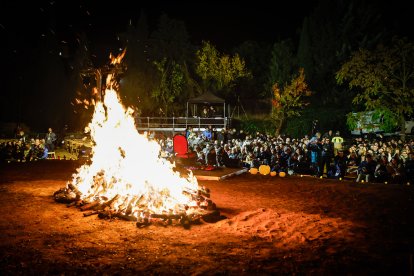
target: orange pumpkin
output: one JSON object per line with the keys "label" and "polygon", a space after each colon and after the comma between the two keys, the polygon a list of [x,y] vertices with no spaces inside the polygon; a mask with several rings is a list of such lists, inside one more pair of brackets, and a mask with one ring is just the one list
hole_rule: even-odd
{"label": "orange pumpkin", "polygon": [[248,171],[252,174],[257,174],[258,173],[258,169],[256,168],[252,168]]}
{"label": "orange pumpkin", "polygon": [[260,164],[259,169],[260,174],[265,175],[269,174],[270,172],[270,166],[266,165],[261,165]]}

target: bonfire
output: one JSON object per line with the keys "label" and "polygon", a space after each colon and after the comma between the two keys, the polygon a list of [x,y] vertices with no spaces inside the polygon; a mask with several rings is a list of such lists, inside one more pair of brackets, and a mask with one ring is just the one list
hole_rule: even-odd
{"label": "bonfire", "polygon": [[112,76],[108,74],[106,90],[102,99],[96,103],[92,119],[88,126],[93,144],[90,161],[80,166],[67,185],[54,193],[54,197],[56,201],[79,207],[84,212],[84,216],[97,215],[101,218],[110,218],[115,217],[135,221],[138,227],[146,226],[156,221],[168,224],[179,222],[184,226],[219,215],[215,205],[210,199],[209,190],[199,185],[197,179],[190,171],[184,174],[176,168],[175,164],[160,156],[161,148],[157,142],[149,139],[145,134],[140,134],[135,127],[131,109],[126,108],[122,105],[117,92],[113,89],[114,83]]}

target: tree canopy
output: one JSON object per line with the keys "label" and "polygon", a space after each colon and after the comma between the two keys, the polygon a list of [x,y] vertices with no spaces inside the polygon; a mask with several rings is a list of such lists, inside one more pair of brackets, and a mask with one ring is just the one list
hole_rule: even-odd
{"label": "tree canopy", "polygon": [[212,90],[215,92],[221,92],[226,96],[228,95],[231,89],[239,79],[251,76],[251,73],[246,69],[245,62],[237,53],[233,57],[224,54],[220,54],[216,48],[210,42],[203,41],[201,48],[196,53],[196,71],[203,83],[204,90]]}
{"label": "tree canopy", "polygon": [[273,95],[272,104],[272,112],[271,116],[273,121],[275,125],[275,131],[276,135],[278,135],[286,119],[295,116],[300,116],[302,110],[307,104],[305,97],[311,96],[311,92],[305,80],[304,68],[300,68],[298,76],[293,77],[289,84],[284,85],[283,90],[280,90],[279,86],[277,82],[272,86]]}
{"label": "tree canopy", "polygon": [[361,49],[353,54],[349,61],[345,62],[336,74],[336,79],[339,84],[348,83],[348,87],[352,90],[356,90],[356,95],[353,100],[353,104],[360,105],[367,111],[377,110],[387,114],[390,119],[394,118],[404,126],[404,117],[413,115],[414,93],[414,44],[406,39],[398,38],[394,38],[389,46],[380,44],[373,50]]}

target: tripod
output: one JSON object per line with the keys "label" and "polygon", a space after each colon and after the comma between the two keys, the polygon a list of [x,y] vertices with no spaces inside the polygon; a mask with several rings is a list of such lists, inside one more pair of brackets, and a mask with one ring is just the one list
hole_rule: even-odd
{"label": "tripod", "polygon": [[248,117],[246,112],[240,100],[239,95],[237,98],[237,101],[236,105],[233,110],[231,114],[231,117],[234,117],[234,113],[235,113],[237,109],[237,118],[240,118],[240,109],[241,109],[243,113],[245,118],[247,119]]}

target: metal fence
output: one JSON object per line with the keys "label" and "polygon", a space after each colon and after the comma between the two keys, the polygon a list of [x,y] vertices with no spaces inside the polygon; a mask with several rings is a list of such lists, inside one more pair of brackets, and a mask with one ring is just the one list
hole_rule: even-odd
{"label": "metal fence", "polygon": [[139,117],[135,118],[137,130],[160,131],[166,130],[171,131],[184,131],[187,127],[191,126],[194,130],[198,131],[203,130],[211,125],[214,129],[221,130],[222,128],[226,128],[230,126],[230,119],[226,117],[203,118],[199,117]]}

